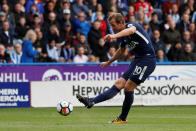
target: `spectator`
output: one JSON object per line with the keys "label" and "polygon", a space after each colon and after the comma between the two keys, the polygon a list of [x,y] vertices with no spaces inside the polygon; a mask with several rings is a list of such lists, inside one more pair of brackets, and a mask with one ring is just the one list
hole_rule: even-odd
{"label": "spectator", "polygon": [[183,58],[181,58],[181,54],[183,53],[182,43],[178,41],[177,43],[176,41],[176,44],[172,46],[167,54],[168,60],[171,61],[179,61]]}
{"label": "spectator", "polygon": [[107,61],[108,60],[107,55],[108,48],[108,44],[106,44],[104,40],[102,39],[104,38],[100,38],[98,42],[98,45],[96,45],[96,50],[93,51],[93,54],[98,57],[99,57],[100,61],[100,62]]}
{"label": "spectator", "polygon": [[175,44],[178,40],[181,40],[181,37],[179,32],[175,29],[176,25],[174,21],[172,20],[169,24],[170,27],[169,30],[164,31],[163,34],[163,40],[166,47],[166,54],[167,52],[171,46]]}
{"label": "spectator", "polygon": [[46,32],[45,39],[46,43],[49,43],[49,41],[54,40],[55,40],[56,43],[60,43],[61,42],[60,37],[60,33],[56,25],[52,25],[52,27],[51,25],[48,32]]}
{"label": "spectator", "polygon": [[189,20],[189,15],[185,14],[183,14],[181,22],[178,24],[177,23],[177,28],[181,34],[185,31],[188,30],[189,24],[190,23]]}
{"label": "spectator", "polygon": [[84,54],[87,55],[91,53],[91,50],[86,39],[86,36],[83,34],[81,34],[79,38],[79,42],[75,45],[75,50],[76,50],[81,46],[85,47],[84,48]]}
{"label": "spectator", "polygon": [[118,0],[117,3],[118,8],[121,10],[123,15],[126,16],[127,15],[128,7],[128,1],[126,0]]}
{"label": "spectator", "polygon": [[[0,5],[7,4],[10,8],[11,11],[13,11],[13,8],[15,7],[13,7],[17,1],[9,0],[1,0],[0,3]],[[0,8],[1,8],[1,7],[0,6]]]}
{"label": "spectator", "polygon": [[156,52],[157,58],[157,62],[168,62],[168,61],[167,57],[166,57],[163,49],[158,49]]}
{"label": "spectator", "polygon": [[96,63],[100,62],[98,57],[93,56],[95,55],[90,54],[89,56],[88,54],[88,62]]}
{"label": "spectator", "polygon": [[[21,5],[23,3],[24,6],[25,4],[25,9],[27,14],[32,11],[30,7],[33,5],[35,5],[37,9],[37,12],[41,14],[45,13],[44,12],[44,2],[43,2],[39,0],[38,1],[34,0],[26,0],[26,3],[25,0],[20,0]],[[24,2],[21,2],[22,1]]]}
{"label": "spectator", "polygon": [[154,12],[153,14],[152,12],[152,20],[150,22],[150,28],[152,29],[152,33],[154,30],[160,30],[160,24],[158,20],[158,14]]}
{"label": "spectator", "polygon": [[21,43],[19,43],[17,42],[14,46],[14,52],[10,54],[11,60],[13,64],[20,64],[21,63],[22,51],[22,47]]}
{"label": "spectator", "polygon": [[190,33],[187,29],[187,31],[184,31],[182,40],[182,44],[185,45],[189,43],[190,45],[191,43],[191,45],[194,49],[195,45],[194,43],[191,39]]}
{"label": "spectator", "polygon": [[99,19],[102,19],[103,20],[105,16],[102,12],[103,11],[97,11],[93,13],[91,18],[91,22],[92,24],[95,20]]}
{"label": "spectator", "polygon": [[171,13],[173,21],[175,21],[176,24],[180,22],[180,16],[178,12],[178,5],[177,4],[173,4],[172,7],[172,12]]}
{"label": "spectator", "polygon": [[36,49],[38,48],[42,48],[43,49],[46,45],[46,41],[44,41],[43,34],[40,29],[41,28],[36,28],[35,31],[37,36],[37,40],[36,41],[33,45]]}
{"label": "spectator", "polygon": [[0,30],[2,28],[4,20],[5,22],[6,20],[6,13],[1,11],[0,14]]}
{"label": "spectator", "polygon": [[108,0],[103,3],[105,4],[102,4],[103,8],[103,12],[104,14],[108,14],[108,12],[117,12],[122,14],[125,16],[127,15],[125,14],[123,14],[123,13],[121,9],[119,7],[117,3],[117,0]]}
{"label": "spectator", "polygon": [[86,20],[85,22],[85,16],[84,12],[79,12],[81,13],[78,13],[76,20],[75,18],[73,22],[74,24],[74,28],[76,32],[81,32],[81,33],[86,35],[86,38],[90,28],[90,26]]}
{"label": "spectator", "polygon": [[189,20],[191,20],[192,16],[190,15],[191,11],[189,7],[186,7],[183,13],[184,14],[185,14],[189,16]]}
{"label": "spectator", "polygon": [[153,36],[152,31],[150,27],[148,22],[144,22],[143,25],[144,30],[149,34],[150,39],[152,39]]}
{"label": "spectator", "polygon": [[61,43],[56,43],[56,48],[58,56],[59,57],[58,62],[64,62],[63,57],[62,59],[61,54],[62,46],[66,43],[63,42]]}
{"label": "spectator", "polygon": [[14,15],[10,10],[8,4],[3,4],[2,7],[2,11],[6,13],[7,18],[6,18],[9,23],[13,26],[14,29],[16,25],[15,22],[16,24],[15,20]]}
{"label": "spectator", "polygon": [[90,46],[91,50],[92,48],[92,53],[95,54],[97,53],[95,53],[97,49],[99,46],[99,39],[102,38],[102,33],[100,29],[100,22],[99,21],[95,21],[93,24],[93,25],[90,30],[88,34],[88,42]]}
{"label": "spectator", "polygon": [[189,62],[196,62],[196,54],[192,52],[192,47],[190,43],[187,43],[185,46],[184,52],[181,54],[180,53],[181,57],[180,61]]}
{"label": "spectator", "polygon": [[91,23],[93,23],[97,18],[97,12],[100,12],[100,15],[101,13],[103,20],[105,16],[103,13],[103,8],[101,4],[97,4],[95,12],[94,10],[91,17]]}
{"label": "spectator", "polygon": [[49,0],[54,3],[54,7],[56,7],[54,9],[55,13],[59,13],[60,11],[60,7],[59,9],[60,3],[60,1],[58,0]]}
{"label": "spectator", "polygon": [[54,12],[50,12],[48,16],[48,20],[44,23],[44,30],[43,28],[44,32],[47,32],[48,31],[48,27],[52,27],[50,26],[55,25],[58,29],[59,31],[60,27],[60,26],[56,18],[56,14]]}
{"label": "spectator", "polygon": [[9,22],[7,19],[6,13],[4,12],[0,12],[0,31],[2,29],[3,25],[3,24],[6,20],[9,24],[9,31],[13,36],[14,32],[14,29],[12,24],[10,23]]}
{"label": "spectator", "polygon": [[14,46],[12,45],[8,45],[6,49],[6,53],[10,54],[14,52]]}
{"label": "spectator", "polygon": [[169,23],[174,20],[172,20],[172,15],[171,14],[167,14],[166,19],[166,20],[161,26],[161,30],[164,31],[169,29]]}
{"label": "spectator", "polygon": [[194,23],[190,23],[189,25],[189,29],[191,37],[191,40],[194,42],[196,42],[196,35],[195,24]]}
{"label": "spectator", "polygon": [[136,22],[136,20],[135,16],[130,16],[129,19],[130,22]]}
{"label": "spectator", "polygon": [[7,22],[9,21],[4,21],[2,26],[3,26],[1,31],[0,32],[0,43],[2,43],[6,48],[8,45],[12,45],[13,43],[13,37],[14,37],[12,33],[11,33],[9,29],[10,27],[9,23]]}
{"label": "spectator", "polygon": [[126,14],[130,16],[135,15],[135,9],[133,5],[130,5],[128,8],[128,14]]}
{"label": "spectator", "polygon": [[25,35],[28,29],[27,24],[26,26],[26,21],[25,17],[20,17],[19,23],[17,25],[15,29],[15,37],[18,39],[23,39],[23,38]]}
{"label": "spectator", "polygon": [[[17,1],[21,4],[21,8],[22,12],[26,12],[25,6],[26,2],[26,0],[19,0]],[[29,9],[29,8],[28,7],[28,9]]]}
{"label": "spectator", "polygon": [[71,24],[71,18],[70,20],[71,15],[71,11],[69,9],[65,9],[64,11],[63,9],[63,15],[61,19],[60,20],[61,25],[62,25],[67,22],[70,22]]}
{"label": "spectator", "polygon": [[76,63],[86,63],[88,61],[88,57],[84,54],[84,47],[82,46],[78,48],[77,51],[78,52],[76,56],[73,58],[73,62]]}
{"label": "spectator", "polygon": [[141,25],[143,25],[143,24],[145,20],[145,15],[143,11],[139,11],[137,14],[136,22]]}
{"label": "spectator", "polygon": [[89,19],[87,18],[92,16],[92,10],[88,10],[90,9],[85,5],[83,4],[83,0],[76,0],[76,4],[75,2],[71,7],[73,14],[73,16],[78,16],[80,12],[83,12],[87,19]]}
{"label": "spectator", "polygon": [[71,24],[69,21],[67,21],[63,24],[63,28],[61,29],[60,36],[62,41],[70,41],[72,44],[73,40],[73,34]]}
{"label": "spectator", "polygon": [[106,22],[103,18],[103,16],[102,12],[97,12],[97,19],[96,20],[100,22],[101,26],[100,24],[100,29],[102,32],[102,36],[103,38],[106,34],[107,27]]}
{"label": "spectator", "polygon": [[41,19],[39,16],[40,15],[35,14],[33,17],[33,19],[32,23],[30,27],[32,29],[38,28],[42,28],[42,24]]}
{"label": "spectator", "polygon": [[49,15],[52,11],[53,13],[57,14],[57,12],[55,10],[55,3],[51,1],[50,1],[48,2],[47,2],[44,8],[45,8],[44,19],[44,21],[48,21]]}
{"label": "spectator", "polygon": [[169,1],[163,2],[162,6],[162,10],[164,15],[169,14],[173,13],[172,12],[172,7],[174,4],[178,4],[172,0],[167,0]]}
{"label": "spectator", "polygon": [[[141,5],[138,10],[135,14],[136,19],[139,20],[139,19],[143,19],[143,21],[145,21],[149,22],[151,20],[151,16],[150,18],[144,13],[144,9]],[[140,16],[141,18],[139,18]],[[141,16],[142,16],[143,17],[141,17]]]}
{"label": "spectator", "polygon": [[[108,60],[112,58],[114,55],[116,51],[116,50],[115,46],[111,46],[109,49],[109,51],[107,53],[107,58]],[[119,61],[115,60],[114,63],[117,63]]]}
{"label": "spectator", "polygon": [[135,3],[135,10],[136,12],[140,9],[138,8],[142,6],[144,10],[144,12],[148,17],[150,20],[151,16],[152,12],[153,14],[153,8],[150,3],[145,1],[146,0],[137,0],[139,1]]}
{"label": "spectator", "polygon": [[0,63],[10,63],[11,62],[10,55],[5,52],[5,46],[2,44],[0,44]]}
{"label": "spectator", "polygon": [[82,33],[78,32],[77,31],[76,35],[73,35],[73,41],[72,45],[74,46],[79,42],[80,36]]}
{"label": "spectator", "polygon": [[125,18],[126,21],[130,21],[130,17],[133,16],[135,16],[135,11],[134,6],[130,5],[128,8],[128,12]]}
{"label": "spectator", "polygon": [[36,55],[37,61],[38,62],[47,62],[47,60],[45,60],[44,56],[43,58],[43,49],[45,48],[46,44],[43,38],[43,34],[40,30],[40,28],[36,28],[35,31],[37,36],[37,40],[36,41],[33,45],[33,46],[35,49],[36,50],[40,51],[39,52],[37,56]]}
{"label": "spectator", "polygon": [[22,52],[23,52],[21,60],[22,63],[31,63],[35,62],[34,58],[35,58],[36,55],[37,57],[38,51],[33,49],[33,44],[36,40],[37,38],[36,33],[32,30],[28,30],[24,38],[24,41],[22,45]]}
{"label": "spectator", "polygon": [[96,12],[97,5],[97,3],[98,5],[97,0],[91,0],[89,6],[88,4],[88,8],[93,12]]}
{"label": "spectator", "polygon": [[63,12],[63,10],[70,10],[70,2],[69,4],[68,0],[62,0],[60,4],[60,8],[61,6],[60,10],[61,8],[60,12]]}
{"label": "spectator", "polygon": [[182,16],[187,8],[191,9],[190,10],[190,15],[192,18],[193,13],[196,9],[196,7],[195,9],[196,5],[194,5],[194,0],[188,0],[187,2],[181,5],[180,10],[180,15]]}
{"label": "spectator", "polygon": [[64,61],[67,62],[72,62],[73,58],[74,58],[75,52],[71,47],[71,42],[70,41],[66,41],[63,48],[62,47],[61,53],[61,57],[63,57]]}
{"label": "spectator", "polygon": [[38,23],[42,24],[44,21],[43,15],[41,14],[39,14],[36,4],[32,4],[30,8],[30,11],[27,15],[27,22],[29,25],[30,26],[34,26],[35,23],[35,19],[39,19],[39,22]]}
{"label": "spectator", "polygon": [[153,33],[152,44],[156,52],[158,49],[163,49],[165,52],[165,47],[163,42],[160,38],[160,34],[159,30],[154,30]]}
{"label": "spectator", "polygon": [[112,5],[111,3],[110,11],[123,14],[123,16],[126,16],[126,13],[123,13],[122,11],[117,4],[116,0],[111,0]]}
{"label": "spectator", "polygon": [[193,14],[191,21],[191,22],[196,23],[196,10]]}
{"label": "spectator", "polygon": [[97,12],[101,12],[103,19],[105,16],[103,13],[103,8],[101,4],[97,4],[95,12],[94,10],[91,17],[91,23],[93,23],[97,18]]}
{"label": "spectator", "polygon": [[22,11],[22,7],[20,3],[16,3],[15,5],[15,9],[14,13],[16,25],[19,23],[20,17],[26,17],[25,13],[23,12]]}
{"label": "spectator", "polygon": [[55,39],[52,39],[48,42],[50,43],[46,45],[46,50],[48,58],[48,61],[51,62],[58,62],[59,58],[57,50],[56,43]]}
{"label": "spectator", "polygon": [[136,20],[135,15],[132,15],[131,17],[130,15],[127,22],[136,22]]}
{"label": "spectator", "polygon": [[[58,9],[58,13],[57,17],[59,18],[57,18],[60,24],[64,23],[66,20],[64,21],[65,18],[64,18],[67,13],[68,16],[69,14],[69,16],[68,20],[70,20],[71,14],[70,7],[70,3],[66,0],[62,0],[57,2],[59,4]],[[69,13],[68,15],[67,11],[69,11]],[[65,14],[65,10],[66,10],[66,14]]]}

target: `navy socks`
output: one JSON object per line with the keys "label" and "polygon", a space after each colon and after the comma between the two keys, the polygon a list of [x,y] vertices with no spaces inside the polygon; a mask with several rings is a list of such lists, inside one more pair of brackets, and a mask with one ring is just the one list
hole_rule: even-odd
{"label": "navy socks", "polygon": [[[125,98],[123,103],[121,115],[119,116],[121,120],[125,121],[129,112],[130,109],[133,103],[134,99],[134,92],[131,92],[125,91]],[[120,90],[114,85],[113,84],[112,88],[111,88],[108,90],[102,93],[96,97],[94,98],[92,98],[92,100],[95,104],[106,100],[110,99],[116,95],[118,93],[119,93]]]}
{"label": "navy socks", "polygon": [[97,96],[98,97],[93,98],[93,101],[95,104],[106,100],[110,99],[116,95],[118,93],[119,93],[120,90],[114,85],[113,84],[112,88],[111,88]]}
{"label": "navy socks", "polygon": [[130,109],[133,103],[134,97],[134,92],[129,92],[125,91],[125,98],[123,103],[121,115],[118,117],[122,120],[125,121],[129,112]]}

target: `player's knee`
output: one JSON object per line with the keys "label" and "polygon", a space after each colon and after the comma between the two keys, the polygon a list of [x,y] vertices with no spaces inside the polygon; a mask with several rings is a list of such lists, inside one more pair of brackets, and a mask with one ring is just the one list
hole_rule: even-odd
{"label": "player's knee", "polygon": [[119,89],[123,89],[125,86],[126,80],[122,78],[121,78],[115,82],[115,86]]}
{"label": "player's knee", "polygon": [[130,86],[125,86],[125,91],[127,92],[134,91],[135,88]]}
{"label": "player's knee", "polygon": [[134,91],[134,90],[137,86],[137,84],[130,80],[128,80],[125,85],[125,91]]}

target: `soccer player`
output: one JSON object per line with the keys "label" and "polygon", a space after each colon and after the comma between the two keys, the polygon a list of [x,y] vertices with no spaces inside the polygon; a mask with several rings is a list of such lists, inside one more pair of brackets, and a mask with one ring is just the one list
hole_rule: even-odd
{"label": "soccer player", "polygon": [[113,30],[116,34],[108,34],[103,38],[109,42],[113,41],[115,39],[119,39],[120,41],[120,46],[119,48],[113,56],[113,57],[106,62],[101,63],[101,68],[104,68],[111,64],[114,61],[122,56],[125,50],[127,44],[131,49],[131,53],[132,51],[135,55],[135,59],[131,62],[130,66],[124,73],[121,78],[118,79],[112,87],[108,90],[102,93],[94,98],[83,97],[79,94],[76,96],[78,100],[84,104],[87,108],[90,108],[95,104],[102,102],[111,98],[115,96],[120,90],[124,88],[125,90],[125,98],[123,103],[122,110],[121,114],[114,120],[110,122],[113,123],[127,123],[127,116],[132,105],[134,98],[134,90],[140,83],[144,82],[147,77],[153,72],[156,66],[156,63],[155,52],[153,48],[152,43],[148,35],[142,27],[138,24],[130,22],[130,23],[125,24],[125,22],[123,16],[119,13],[114,13],[109,16],[108,20]]}

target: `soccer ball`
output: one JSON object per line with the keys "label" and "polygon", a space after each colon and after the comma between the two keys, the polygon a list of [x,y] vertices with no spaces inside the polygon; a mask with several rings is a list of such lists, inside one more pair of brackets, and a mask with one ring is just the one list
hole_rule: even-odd
{"label": "soccer ball", "polygon": [[66,116],[70,114],[73,110],[73,105],[71,103],[64,100],[62,101],[60,101],[57,105],[57,110],[61,115]]}

